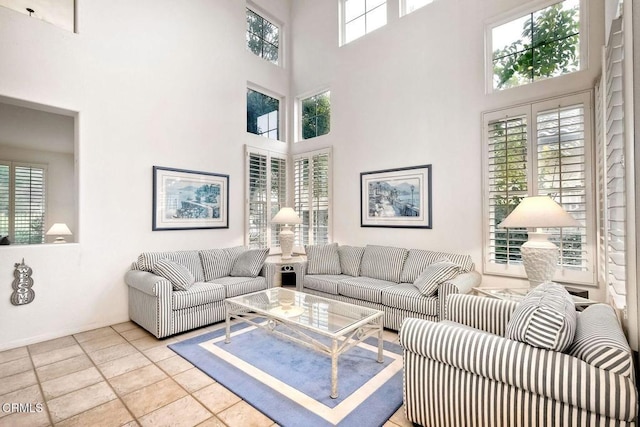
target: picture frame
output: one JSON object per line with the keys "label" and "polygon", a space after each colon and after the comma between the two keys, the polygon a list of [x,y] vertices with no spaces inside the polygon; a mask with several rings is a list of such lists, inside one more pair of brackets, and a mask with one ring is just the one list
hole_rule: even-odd
{"label": "picture frame", "polygon": [[432,199],[431,195],[432,181],[432,166],[424,165],[365,172],[360,173],[361,189],[361,227],[423,228],[432,229]]}
{"label": "picture frame", "polygon": [[171,230],[229,228],[229,175],[164,167],[153,166],[153,210],[152,231]]}

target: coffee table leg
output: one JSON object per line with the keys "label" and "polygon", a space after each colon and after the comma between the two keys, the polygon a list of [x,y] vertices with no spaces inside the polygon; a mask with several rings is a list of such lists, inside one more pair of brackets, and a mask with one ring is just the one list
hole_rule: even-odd
{"label": "coffee table leg", "polygon": [[226,306],[226,330],[225,343],[230,343],[230,308],[228,304]]}
{"label": "coffee table leg", "polygon": [[384,359],[383,358],[383,326],[381,321],[379,325],[378,340],[378,357],[377,362],[382,363]]}
{"label": "coffee table leg", "polygon": [[331,370],[331,393],[330,398],[336,399],[338,396],[337,384],[338,380],[338,359],[337,340],[333,339],[332,343],[331,358],[332,363]]}

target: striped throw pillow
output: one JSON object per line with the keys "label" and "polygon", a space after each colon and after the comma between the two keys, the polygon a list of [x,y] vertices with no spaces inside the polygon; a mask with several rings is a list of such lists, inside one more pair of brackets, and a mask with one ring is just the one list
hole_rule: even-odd
{"label": "striped throw pillow", "polygon": [[307,256],[307,264],[306,273],[311,275],[318,274],[326,274],[337,275],[341,274],[341,267],[337,243],[331,243],[333,244],[317,245],[305,245],[305,252]]}
{"label": "striped throw pillow", "polygon": [[153,269],[153,273],[166,279],[172,283],[174,290],[186,291],[192,286],[195,281],[194,277],[190,271],[183,265],[168,259],[160,259],[154,263]]}
{"label": "striped throw pillow", "polygon": [[364,252],[361,263],[360,276],[389,281],[399,283],[402,270],[408,251],[403,248],[389,247],[385,246],[367,245]]}
{"label": "striped throw pillow", "polygon": [[228,276],[231,270],[233,265],[229,251],[222,249],[213,249],[209,250],[201,250],[199,253],[203,268],[205,281],[209,282],[218,278]]}
{"label": "striped throw pillow", "polygon": [[269,248],[260,249],[247,250],[238,255],[234,263],[231,271],[229,275],[237,277],[257,277],[262,269],[264,263],[269,253]]}
{"label": "striped throw pillow", "polygon": [[444,252],[438,252],[420,249],[410,249],[403,268],[400,281],[403,283],[413,283],[419,275],[424,271],[426,267],[442,259],[446,259],[459,266],[462,273],[471,271],[474,267],[471,257],[468,255],[453,254]]}
{"label": "striped throw pillow", "polygon": [[338,251],[340,262],[340,267],[342,274],[349,275],[354,277],[359,276],[360,268],[362,257],[364,253],[365,247],[359,247],[344,245],[338,247]]}
{"label": "striped throw pillow", "polygon": [[198,282],[204,281],[204,276],[201,261],[198,252],[199,251],[192,250],[188,251],[178,251],[156,252],[145,252],[139,255],[138,260],[138,265],[141,270],[152,272],[156,262],[162,259],[167,259],[179,263],[187,268]]}
{"label": "striped throw pillow", "polygon": [[507,325],[506,332],[507,338],[526,343],[536,347],[563,352],[570,346],[574,339],[577,321],[577,317],[573,299],[563,286],[552,282],[545,282],[530,291],[518,305]]}
{"label": "striped throw pillow", "polygon": [[460,272],[460,266],[447,260],[441,260],[430,265],[417,277],[413,284],[425,297],[431,297],[435,295],[440,285],[445,282],[456,277]]}
{"label": "striped throw pillow", "polygon": [[577,319],[577,327],[574,340],[567,353],[599,368],[629,377],[633,377],[633,360],[630,348],[612,307],[605,304],[596,304],[579,313]]}

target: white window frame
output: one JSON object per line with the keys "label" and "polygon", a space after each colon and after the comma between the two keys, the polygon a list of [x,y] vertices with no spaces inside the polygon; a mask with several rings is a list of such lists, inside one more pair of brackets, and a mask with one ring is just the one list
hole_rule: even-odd
{"label": "white window frame", "polygon": [[[286,100],[284,96],[249,82],[247,84],[247,90],[251,90],[270,97],[279,101],[278,114],[278,139],[273,139],[263,134],[257,134],[247,131],[247,134],[254,135],[260,138],[265,138],[271,141],[287,142],[287,137],[286,122],[285,118],[286,110]],[[249,108],[245,100],[245,109]]]}
{"label": "white window frame", "polygon": [[284,26],[282,22],[252,2],[246,2],[245,13],[247,9],[252,11],[254,13],[278,28],[278,59],[276,63],[256,54],[250,50],[248,46],[244,48],[253,56],[279,67],[284,67],[284,54],[285,50],[284,41]]}
{"label": "white window frame", "polygon": [[427,6],[432,3],[433,3],[434,0],[427,0],[427,2],[423,5],[416,8],[410,11],[407,10],[407,1],[409,0],[400,0],[400,17],[405,16],[412,13],[417,11]]}
{"label": "white window frame", "polygon": [[[296,118],[296,142],[300,142],[326,135],[331,134],[331,128],[326,134],[318,135],[315,137],[305,139],[302,132],[303,128],[302,122],[303,118],[303,109],[302,104],[304,100],[320,95],[327,93],[329,93],[329,99],[331,100],[330,96],[331,90],[328,88],[323,88],[323,89],[310,92],[301,95],[296,98],[296,108],[295,112]],[[330,102],[330,118],[331,116],[331,101]]]}
{"label": "white window frame", "polygon": [[528,3],[491,19],[485,25],[485,79],[486,93],[500,92],[507,90],[520,88],[565,76],[587,69],[589,60],[588,55],[588,5],[586,0],[579,0],[580,32],[580,65],[577,71],[546,79],[539,80],[510,88],[500,89],[493,88],[493,49],[492,30],[496,27],[510,22],[532,13],[563,1],[564,0],[536,0]]}
{"label": "white window frame", "polygon": [[250,183],[250,172],[251,168],[250,161],[252,155],[260,155],[266,157],[266,190],[265,213],[269,217],[265,218],[266,226],[265,230],[267,247],[275,249],[277,253],[279,248],[276,229],[280,226],[273,227],[271,223],[273,204],[270,196],[272,179],[271,170],[271,161],[275,158],[285,160],[285,187],[284,201],[286,206],[287,197],[289,162],[288,155],[284,152],[271,151],[247,145],[245,147],[245,188],[245,245],[254,248],[251,244],[251,240],[250,233],[251,229],[250,224],[250,207],[251,203],[250,196],[251,192]]}
{"label": "white window frame", "polygon": [[[357,40],[378,29],[388,25],[389,21],[389,0],[384,0],[384,4],[376,7],[367,12],[365,2],[365,10],[364,14],[359,16],[365,16],[365,31],[363,35],[348,41],[346,39],[346,27],[348,23],[346,20],[346,0],[339,0],[339,10],[340,32],[339,36],[340,42],[340,46],[344,46]],[[386,10],[386,20],[385,24],[372,30],[368,30],[366,26],[366,15],[379,7],[384,7]],[[368,0],[362,0],[366,2]]]}
{"label": "white window frame", "polygon": [[15,171],[16,167],[23,167],[43,170],[43,192],[44,202],[43,206],[44,212],[42,236],[42,241],[37,243],[27,243],[30,244],[38,244],[45,243],[46,229],[48,222],[47,213],[48,215],[48,202],[49,198],[48,189],[48,165],[36,163],[26,162],[8,161],[0,160],[0,165],[9,166],[9,204],[8,209],[9,213],[8,220],[8,235],[12,243],[17,244],[23,244],[16,242],[15,236],[15,218],[16,212],[15,193],[16,189],[15,178]]}
{"label": "white window frame", "polygon": [[554,108],[574,105],[580,103],[584,105],[584,142],[586,217],[586,232],[585,257],[586,267],[585,271],[580,271],[558,267],[554,278],[556,282],[570,283],[588,286],[596,286],[596,215],[593,154],[595,140],[592,133],[593,109],[592,91],[587,91],[489,112],[483,114],[483,232],[483,270],[485,274],[523,278],[527,277],[522,263],[517,261],[502,263],[493,262],[491,255],[490,199],[488,137],[487,133],[488,124],[494,120],[527,114],[527,195],[537,195],[538,190],[537,175],[533,173],[537,168],[537,157],[531,154],[536,152],[537,136],[535,126],[538,112]]}
{"label": "white window frame", "polygon": [[[333,234],[332,193],[333,172],[332,159],[332,147],[297,154],[293,156],[292,166],[293,172],[291,181],[293,188],[293,208],[304,221],[304,213],[302,213],[296,203],[297,195],[297,189],[295,185],[295,172],[296,162],[302,159],[307,159],[312,160],[314,156],[321,155],[328,155],[328,205],[327,212],[328,216],[327,231],[327,243],[331,243]],[[295,244],[298,252],[304,244],[317,244],[313,231],[313,227],[307,224],[309,228],[309,239],[308,243],[302,242],[300,227],[303,225],[298,225],[295,231]],[[316,210],[313,202],[313,198],[310,196],[308,202],[310,215],[308,217],[311,224],[313,221],[312,214]],[[313,185],[311,182],[308,190],[311,195],[313,192]]]}

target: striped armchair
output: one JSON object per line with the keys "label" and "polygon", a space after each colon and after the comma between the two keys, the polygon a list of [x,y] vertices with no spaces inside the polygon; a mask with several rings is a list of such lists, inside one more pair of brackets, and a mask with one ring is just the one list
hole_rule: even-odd
{"label": "striped armchair", "polygon": [[517,303],[468,295],[448,296],[446,320],[438,323],[413,318],[405,319],[398,337],[404,349],[404,401],[406,415],[411,422],[430,427],[447,426],[636,426],[637,393],[634,381],[632,355],[613,310],[605,304],[594,305],[578,315],[576,335],[572,344],[564,353],[539,348],[502,337]]}

